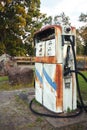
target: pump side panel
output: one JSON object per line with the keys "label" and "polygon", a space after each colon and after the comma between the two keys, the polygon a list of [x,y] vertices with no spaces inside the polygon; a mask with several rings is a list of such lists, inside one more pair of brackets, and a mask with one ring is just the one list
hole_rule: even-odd
{"label": "pump side panel", "polygon": [[42,73],[43,68],[43,64],[41,63],[35,63],[35,99],[42,104],[42,102],[43,90],[42,91],[43,87],[43,80],[42,75],[43,71]]}
{"label": "pump side panel", "polygon": [[68,113],[69,110],[73,110],[72,101],[73,101],[72,98],[72,78],[70,77],[68,77],[64,79],[63,92],[63,106],[64,104],[63,108],[65,112],[66,110]]}
{"label": "pump side panel", "polygon": [[72,101],[73,106],[73,110],[75,110],[77,107],[77,99],[76,86],[76,78],[74,72],[72,75],[72,91],[73,103]]}
{"label": "pump side panel", "polygon": [[[75,106],[77,106],[76,101],[77,101],[76,96],[76,83],[75,74],[73,73],[71,74],[67,74],[69,75],[64,76],[64,80],[62,81],[64,81],[63,86],[63,108],[64,110],[62,111],[74,110],[78,107]],[[65,42],[65,43],[63,47],[63,53],[62,51],[63,55],[63,66],[66,65],[66,58],[67,60],[68,66],[66,66],[70,68],[70,70],[75,70],[74,67],[74,59],[73,55],[72,48],[69,41]],[[66,48],[70,47],[69,50],[69,51],[67,51],[69,49]],[[67,56],[67,52],[69,52],[68,53],[69,55]],[[67,59],[68,56],[70,57],[68,58]]]}
{"label": "pump side panel", "polygon": [[61,86],[58,86],[57,79],[56,81],[58,74],[57,76],[56,68],[56,64],[44,64],[43,73],[43,84],[44,88],[43,91],[43,105],[50,110],[54,112],[62,112],[62,107],[58,106],[58,103],[60,106],[60,103],[56,101],[60,100],[58,98],[58,92],[59,88],[57,88]]}

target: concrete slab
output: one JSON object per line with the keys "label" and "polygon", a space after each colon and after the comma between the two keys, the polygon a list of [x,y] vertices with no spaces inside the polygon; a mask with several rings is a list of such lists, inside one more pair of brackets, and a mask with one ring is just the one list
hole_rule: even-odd
{"label": "concrete slab", "polygon": [[[55,128],[63,128],[67,127],[68,128],[68,127],[77,125],[81,125],[81,123],[87,122],[87,114],[86,113],[82,113],[82,114],[76,117],[72,118],[46,118],[47,121]],[[87,125],[86,124],[86,126],[87,126]],[[68,129],[67,129],[67,130],[68,130]]]}

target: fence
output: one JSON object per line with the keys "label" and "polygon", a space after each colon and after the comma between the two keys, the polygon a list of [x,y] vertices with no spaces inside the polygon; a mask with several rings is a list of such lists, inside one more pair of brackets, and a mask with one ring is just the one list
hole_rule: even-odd
{"label": "fence", "polygon": [[87,56],[78,56],[76,57],[77,61],[77,65],[78,69],[83,70],[87,70]]}
{"label": "fence", "polygon": [[35,60],[34,62],[34,57],[14,57],[14,58],[19,66],[19,64],[29,64],[31,65],[34,64]]}
{"label": "fence", "polygon": [[[14,57],[14,58],[16,61],[18,65],[29,65],[27,64],[31,65],[34,65],[35,62],[34,57]],[[78,69],[83,70],[87,70],[87,56],[78,56],[76,57],[77,61],[77,65]]]}

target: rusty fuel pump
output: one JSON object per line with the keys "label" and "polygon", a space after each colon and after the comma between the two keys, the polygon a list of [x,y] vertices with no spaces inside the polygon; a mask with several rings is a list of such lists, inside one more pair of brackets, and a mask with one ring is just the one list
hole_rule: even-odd
{"label": "rusty fuel pump", "polygon": [[[78,113],[68,117],[73,117],[80,114],[82,112],[82,108],[84,108],[86,111],[86,108],[83,102],[80,91],[79,86],[78,78],[78,74],[80,74],[87,82],[87,78],[79,72],[78,72],[76,64],[76,30],[74,27],[68,26],[62,26],[64,27],[57,25],[51,25],[43,28],[37,32],[36,32],[34,37],[35,43],[36,52],[35,59],[35,99],[41,104],[49,110],[56,113],[66,112],[74,110],[76,110],[78,106],[77,103],[77,89],[80,100],[80,110]],[[38,114],[52,117],[56,117],[53,115],[48,115],[39,113],[34,111],[31,106],[32,106],[33,101],[32,100],[30,104],[30,108],[34,113]],[[58,117],[62,117],[63,116],[56,116]],[[68,116],[65,116],[63,117],[67,117]]]}

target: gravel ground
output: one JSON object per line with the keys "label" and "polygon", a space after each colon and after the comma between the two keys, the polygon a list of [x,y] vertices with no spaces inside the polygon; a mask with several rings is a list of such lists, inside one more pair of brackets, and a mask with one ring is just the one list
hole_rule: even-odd
{"label": "gravel ground", "polygon": [[[40,117],[33,114],[32,113],[29,108],[27,101],[26,103],[28,97],[28,100],[29,103],[30,101],[34,96],[34,91],[31,87],[30,89],[24,89],[13,91],[0,91],[0,130],[44,130],[48,129],[46,130],[51,130],[52,127],[48,123],[45,119]],[[27,98],[27,94],[28,96]]]}
{"label": "gravel ground", "polygon": [[[28,88],[24,89],[11,91],[0,91],[0,130],[87,130],[87,114],[84,113],[79,117],[72,119],[60,119],[44,117],[38,116],[32,113],[29,108],[29,104],[31,100],[34,96],[34,89],[32,88]],[[43,108],[36,107],[39,105],[37,103],[37,106],[34,105],[34,108],[39,110],[40,111],[49,112]]]}

